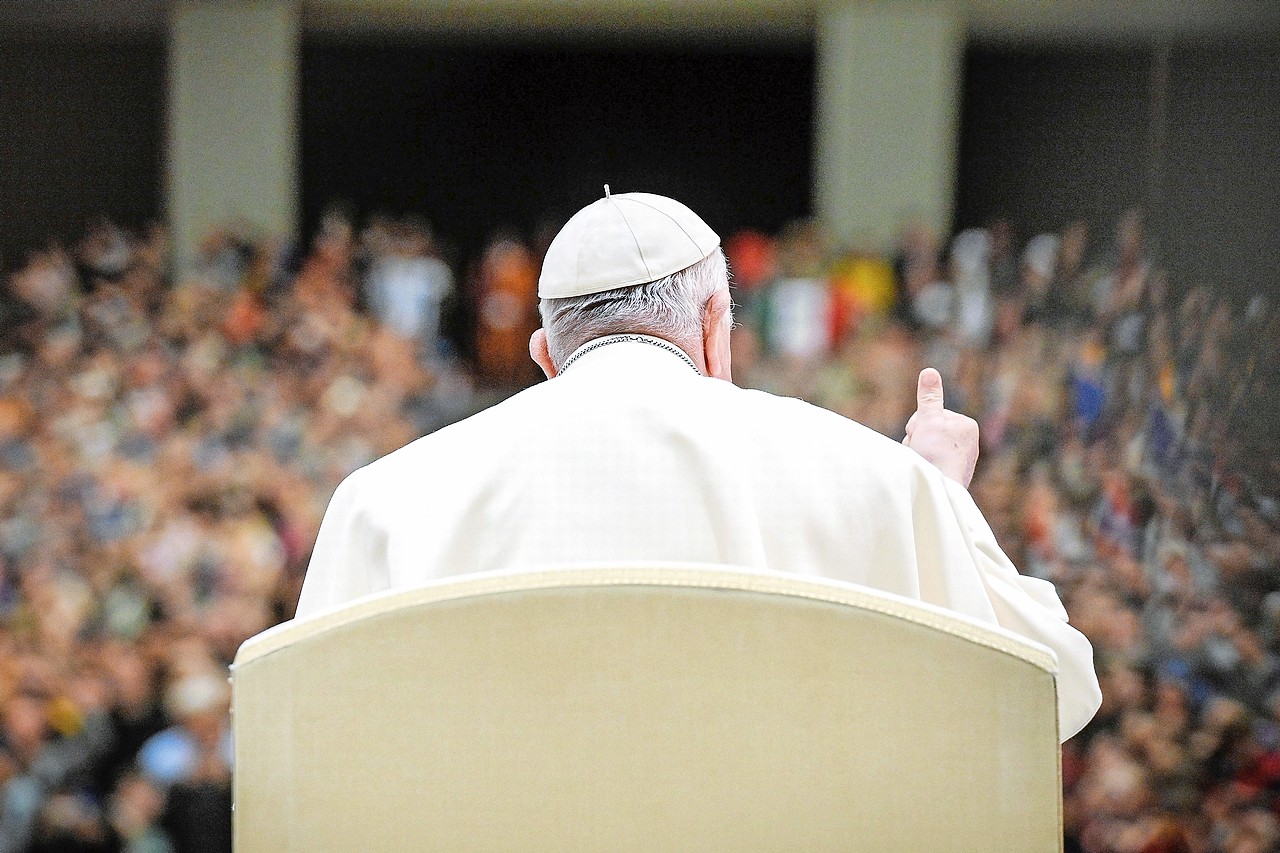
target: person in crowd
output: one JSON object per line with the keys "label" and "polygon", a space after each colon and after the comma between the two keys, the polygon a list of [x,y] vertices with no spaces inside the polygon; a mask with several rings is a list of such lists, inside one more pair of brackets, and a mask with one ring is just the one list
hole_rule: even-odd
{"label": "person in crowd", "polygon": [[412,342],[431,358],[438,354],[441,307],[444,300],[453,290],[452,271],[434,254],[430,233],[425,223],[411,219],[391,226],[383,239],[374,242],[370,269],[366,278],[367,295],[366,300],[373,316],[380,324]]}
{"label": "person in crowd", "polygon": [[526,343],[529,333],[536,324],[533,314],[534,295],[538,273],[536,262],[527,246],[513,235],[504,233],[495,236],[488,244],[479,268],[479,309],[477,339],[479,369],[488,381],[499,386],[518,387],[529,382],[531,370],[526,355]]}

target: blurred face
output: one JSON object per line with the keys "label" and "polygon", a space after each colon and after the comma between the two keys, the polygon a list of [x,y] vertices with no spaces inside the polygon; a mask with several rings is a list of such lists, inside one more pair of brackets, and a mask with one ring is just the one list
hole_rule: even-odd
{"label": "blurred face", "polygon": [[20,694],[12,698],[5,706],[3,714],[3,723],[5,739],[20,757],[30,760],[45,740],[48,730],[43,702],[34,697]]}
{"label": "blurred face", "polygon": [[1064,265],[1070,267],[1078,266],[1082,261],[1087,244],[1088,234],[1087,224],[1083,222],[1076,222],[1067,228],[1062,235],[1061,252]]}
{"label": "blurred face", "polygon": [[221,708],[217,710],[205,711],[190,715],[183,723],[204,750],[214,750],[220,741],[223,733],[227,716],[226,710]]}
{"label": "blurred face", "polygon": [[147,704],[152,696],[152,674],[149,665],[135,650],[125,647],[115,647],[109,655],[106,664],[110,672],[117,702],[125,707],[134,708]]}
{"label": "blurred face", "polygon": [[161,813],[164,803],[163,795],[151,784],[139,776],[129,776],[122,780],[115,793],[113,800],[113,821],[119,827],[124,829],[127,836],[130,831],[140,831],[154,822]]}

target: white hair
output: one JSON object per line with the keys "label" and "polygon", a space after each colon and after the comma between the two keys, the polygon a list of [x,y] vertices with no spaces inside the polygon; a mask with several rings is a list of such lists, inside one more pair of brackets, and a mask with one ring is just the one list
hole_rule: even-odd
{"label": "white hair", "polygon": [[579,346],[604,335],[624,333],[647,334],[689,347],[701,340],[704,308],[715,293],[729,286],[727,266],[723,252],[718,248],[704,259],[682,270],[655,281],[581,296],[541,300],[539,308],[552,360],[558,368]]}

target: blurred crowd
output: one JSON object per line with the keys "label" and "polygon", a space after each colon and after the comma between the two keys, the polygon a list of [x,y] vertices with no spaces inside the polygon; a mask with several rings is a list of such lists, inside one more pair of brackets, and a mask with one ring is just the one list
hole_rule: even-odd
{"label": "blurred crowd", "polygon": [[[164,229],[132,233],[103,221],[74,246],[46,246],[5,277],[0,302],[0,851],[172,853],[230,850],[229,664],[242,640],[291,615],[327,499],[347,472],[536,380],[524,346],[535,323],[539,247],[512,235],[498,237],[462,272],[441,260],[425,222],[376,216],[364,225],[331,213],[304,250],[233,225],[208,235],[193,270],[175,274]],[[943,371],[948,403],[981,423],[984,454],[972,489],[1007,551],[1024,572],[1055,581],[1076,624],[1094,641],[1105,702],[1095,722],[1063,747],[1067,848],[1092,853],[1259,853],[1280,848],[1280,524],[1275,380],[1280,313],[1260,297],[1238,304],[1207,288],[1170,283],[1148,251],[1140,215],[1131,213],[1099,240],[1081,223],[1019,243],[1006,222],[962,232],[945,248],[926,227],[905,227],[892,256],[834,250],[815,227],[800,223],[775,236],[743,231],[726,241],[738,302],[734,371],[738,383],[809,399],[898,438],[914,406],[915,373],[926,363]]]}
{"label": "blurred crowd", "polygon": [[1104,700],[1096,720],[1063,747],[1067,850],[1094,853],[1259,853],[1280,849],[1280,460],[1277,443],[1280,314],[1260,295],[1240,304],[1201,286],[1175,291],[1148,252],[1140,215],[1132,211],[1096,246],[1084,222],[1031,238],[1017,251],[1007,224],[963,231],[944,251],[924,227],[905,229],[894,258],[854,254],[831,261],[817,232],[802,228],[778,238],[743,234],[727,242],[742,305],[734,365],[742,383],[804,397],[898,438],[914,407],[914,375],[924,363],[941,368],[949,406],[968,413],[980,422],[984,451],[971,489],[1006,550],[1023,572],[1054,581],[1074,622],[1094,643]]}

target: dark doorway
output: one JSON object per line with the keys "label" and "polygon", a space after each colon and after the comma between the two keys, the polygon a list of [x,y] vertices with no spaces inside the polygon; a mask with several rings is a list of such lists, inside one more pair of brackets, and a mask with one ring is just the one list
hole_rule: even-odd
{"label": "dark doorway", "polygon": [[378,211],[423,214],[463,261],[497,228],[511,228],[530,237],[545,225],[554,225],[602,193],[604,182],[616,192],[641,190],[667,194],[686,202],[724,235],[743,225],[771,229],[810,212],[813,59],[811,47],[709,52],[706,46],[638,48],[628,53],[574,47],[503,47],[310,39],[304,46],[302,61],[302,179],[305,226],[308,233],[326,206],[341,201],[359,216]]}

